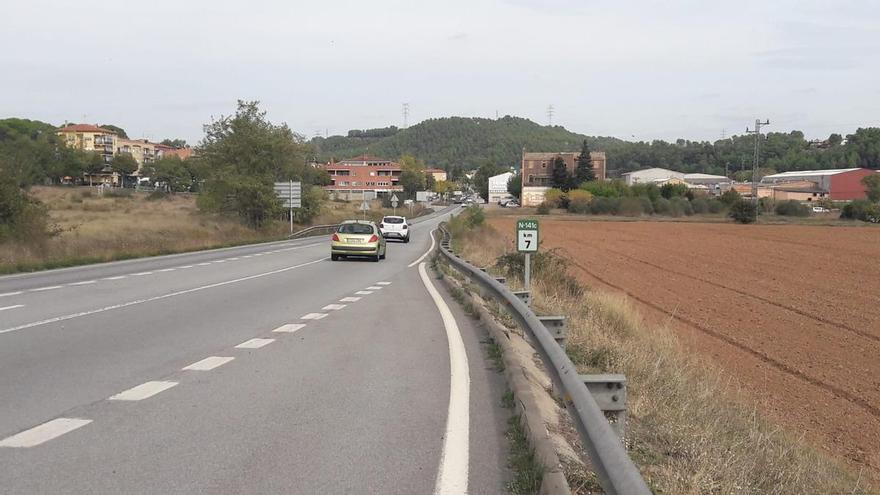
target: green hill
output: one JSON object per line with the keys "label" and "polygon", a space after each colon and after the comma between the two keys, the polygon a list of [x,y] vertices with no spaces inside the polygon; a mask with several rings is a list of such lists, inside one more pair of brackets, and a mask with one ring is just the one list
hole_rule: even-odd
{"label": "green hill", "polygon": [[350,158],[362,154],[368,154],[393,159],[405,154],[411,154],[423,160],[431,167],[450,168],[457,165],[467,169],[475,168],[487,161],[506,166],[520,164],[522,148],[532,151],[580,151],[582,140],[586,138],[594,151],[623,142],[615,138],[589,137],[571,132],[560,126],[543,126],[523,118],[506,116],[500,119],[468,118],[455,117],[430,119],[386,137],[357,137],[333,136],[326,138],[316,137],[311,141],[322,160]]}

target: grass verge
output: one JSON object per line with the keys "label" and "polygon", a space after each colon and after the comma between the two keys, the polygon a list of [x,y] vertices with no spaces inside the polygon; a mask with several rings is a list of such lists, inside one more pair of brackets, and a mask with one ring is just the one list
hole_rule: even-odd
{"label": "grass verge", "polygon": [[[552,253],[545,253],[546,259],[533,272],[532,294],[536,312],[546,314],[566,314],[569,318],[568,354],[581,373],[625,373],[629,384],[629,415],[627,446],[631,456],[655,493],[692,493],[793,494],[817,493],[852,494],[874,493],[860,473],[855,473],[840,460],[820,451],[802,436],[781,429],[766,419],[748,397],[738,389],[736,382],[705,361],[682,348],[673,332],[665,327],[646,324],[629,301],[614,294],[585,290],[567,273],[565,260]],[[484,266],[494,266],[499,257],[507,269],[516,265],[516,254],[509,253],[499,234],[485,225],[460,218],[450,224],[461,255]],[[590,478],[579,475],[580,480],[569,478],[571,486],[591,486]],[[510,282],[517,273],[503,273]]]}

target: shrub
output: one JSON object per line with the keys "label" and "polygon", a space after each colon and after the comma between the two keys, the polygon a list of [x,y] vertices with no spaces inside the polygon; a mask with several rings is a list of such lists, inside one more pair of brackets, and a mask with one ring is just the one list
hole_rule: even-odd
{"label": "shrub", "polygon": [[619,199],[616,212],[618,215],[634,217],[639,216],[643,213],[641,200],[638,198],[627,197]]}
{"label": "shrub", "polygon": [[540,215],[546,215],[550,213],[551,208],[548,206],[546,202],[541,202],[537,208],[537,214]]}
{"label": "shrub", "polygon": [[724,210],[726,205],[721,201],[717,199],[713,198],[708,200],[707,204],[709,213],[715,214],[720,213]]}
{"label": "shrub", "polygon": [[546,191],[544,198],[544,203],[550,208],[562,208],[566,206],[567,200],[566,194],[562,190],[553,188]]}
{"label": "shrub", "polygon": [[860,220],[873,223],[880,223],[880,206],[877,205],[865,200],[856,200],[847,204],[842,208],[840,218],[845,219]]}
{"label": "shrub", "polygon": [[671,183],[667,183],[660,187],[660,192],[662,196],[667,199],[671,199],[674,197],[683,197],[687,195],[689,191],[689,189],[686,184],[676,183],[678,184]]}
{"label": "shrub", "polygon": [[123,188],[107,188],[103,194],[104,197],[113,198],[128,198],[132,196],[132,190]]}
{"label": "shrub", "polygon": [[674,217],[680,217],[684,215],[688,216],[693,215],[694,211],[693,210],[690,202],[684,197],[674,197],[670,200],[669,205],[669,214]]}
{"label": "shrub", "polygon": [[729,216],[736,221],[743,224],[748,224],[756,221],[757,211],[756,205],[753,202],[741,199],[739,199],[730,206]]}
{"label": "shrub", "polygon": [[32,198],[13,181],[5,177],[0,182],[0,242],[10,239],[19,241],[32,246],[41,247],[47,239],[58,232],[51,226],[47,208],[38,201]]}
{"label": "shrub", "polygon": [[616,198],[621,196],[621,188],[614,183],[610,182],[605,182],[591,181],[581,185],[580,189],[581,189],[590,193],[595,197]]}
{"label": "shrub", "polygon": [[618,202],[616,198],[600,197],[596,197],[590,204],[590,210],[592,214],[615,214],[617,209],[617,204]]}
{"label": "shrub", "polygon": [[691,201],[691,206],[694,214],[704,214],[709,212],[709,204],[707,199],[703,198],[697,198]]}
{"label": "shrub", "polygon": [[653,201],[653,209],[656,214],[664,215],[669,214],[670,208],[670,203],[667,199],[660,197]]}
{"label": "shrub", "polygon": [[646,197],[653,201],[661,197],[660,188],[655,184],[635,184],[629,188],[634,196]]}
{"label": "shrub", "polygon": [[581,214],[590,212],[590,203],[593,198],[592,194],[584,190],[575,189],[568,192],[568,211],[571,213],[577,213]]}
{"label": "shrub", "polygon": [[734,189],[729,189],[723,193],[720,197],[720,201],[726,205],[729,206],[733,205],[738,200],[742,199],[740,194]]}
{"label": "shrub", "polygon": [[652,201],[649,196],[640,196],[638,198],[641,204],[642,211],[646,214],[650,215],[654,214],[654,209]]}
{"label": "shrub", "polygon": [[798,201],[794,200],[790,200],[786,201],[782,201],[776,204],[775,209],[776,215],[789,216],[806,217],[810,215],[810,208]]}
{"label": "shrub", "polygon": [[767,197],[762,197],[764,198],[759,198],[758,204],[759,212],[762,213],[771,213],[775,211],[776,201],[771,198]]}

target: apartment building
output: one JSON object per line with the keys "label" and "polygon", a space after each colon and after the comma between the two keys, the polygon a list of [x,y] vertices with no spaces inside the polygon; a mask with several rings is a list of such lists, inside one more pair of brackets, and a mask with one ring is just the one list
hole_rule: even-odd
{"label": "apartment building", "polygon": [[401,172],[401,168],[398,163],[367,155],[338,162],[327,163],[319,166],[328,172],[332,182],[324,188],[333,199],[354,200],[372,199],[380,195],[403,191],[403,187],[399,183]]}
{"label": "apartment building", "polygon": [[69,147],[97,153],[101,155],[105,163],[109,163],[116,151],[117,145],[117,136],[115,132],[94,125],[86,124],[70,124],[58,129],[56,133],[61,139],[64,144]]}
{"label": "apartment building", "polygon": [[[548,186],[551,181],[553,163],[557,157],[561,157],[570,172],[574,174],[580,152],[529,152],[523,151],[522,160],[523,186]],[[606,156],[604,152],[591,152],[590,157],[592,166],[597,180],[605,181],[606,169]]]}

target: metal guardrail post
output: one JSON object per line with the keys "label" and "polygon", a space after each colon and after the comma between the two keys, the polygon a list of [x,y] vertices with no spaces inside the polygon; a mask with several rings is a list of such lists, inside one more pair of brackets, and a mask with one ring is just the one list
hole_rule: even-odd
{"label": "metal guardrail post", "polygon": [[617,433],[622,443],[625,441],[626,424],[628,419],[627,412],[627,391],[625,374],[591,374],[579,376],[596,401],[598,406],[606,415],[612,417],[611,425]]}
{"label": "metal guardrail post", "polygon": [[560,347],[565,348],[567,333],[567,322],[565,316],[538,316],[538,318],[560,346]]}
{"label": "metal guardrail post", "polygon": [[[467,276],[474,282],[483,287],[504,305],[530,335],[555,385],[564,392],[566,406],[580,435],[582,443],[590,458],[592,466],[605,493],[609,495],[646,495],[651,493],[638,469],[628,455],[618,436],[605,417],[596,400],[584,384],[574,365],[544,325],[522,300],[516,296],[505,286],[479,269],[462,261],[441,243],[440,252],[456,270]],[[450,238],[448,231],[442,223],[440,229],[444,239]]]}

